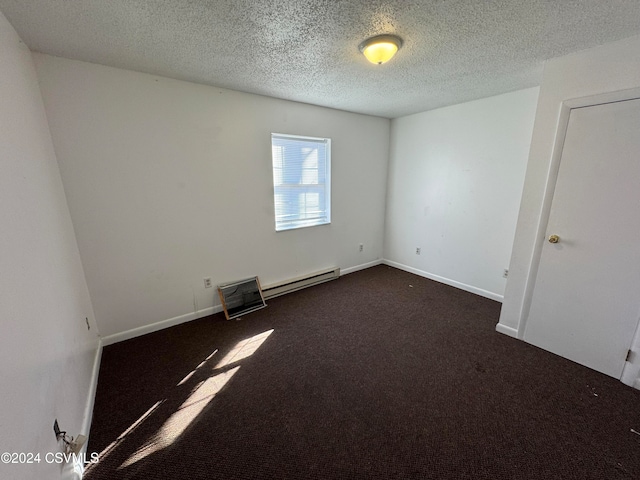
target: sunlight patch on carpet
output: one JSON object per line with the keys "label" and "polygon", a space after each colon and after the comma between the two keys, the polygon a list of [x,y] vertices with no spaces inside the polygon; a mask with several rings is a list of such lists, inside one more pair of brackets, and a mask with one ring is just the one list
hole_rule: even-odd
{"label": "sunlight patch on carpet", "polygon": [[156,434],[126,460],[119,468],[120,469],[130,466],[148,456],[173,444],[193,422],[214,397],[235,374],[241,367],[236,367],[211,377],[200,384],[186,400],[165,422]]}
{"label": "sunlight patch on carpet", "polygon": [[[238,342],[218,363],[213,370],[214,374],[194,387],[190,395],[163,424],[158,431],[119,466],[118,470],[126,468],[155,453],[172,445],[197,418],[203,410],[237,372],[240,368],[239,365],[220,372],[219,371],[254,354],[273,332],[271,329]],[[177,387],[183,385],[218,352],[217,348],[191,372],[184,377],[177,385]],[[149,411],[145,418],[153,412]]]}
{"label": "sunlight patch on carpet", "polygon": [[230,350],[216,366],[215,368],[222,368],[226,366],[239,361],[252,355],[266,340],[273,332],[273,329],[261,333],[238,342],[235,347]]}
{"label": "sunlight patch on carpet", "polygon": [[176,386],[180,386],[184,384],[195,374],[197,370],[204,366],[218,351],[218,349],[216,349],[204,360],[193,370],[182,379]]}
{"label": "sunlight patch on carpet", "polygon": [[[98,458],[103,459],[107,457],[121,442],[125,440],[127,436],[134,432],[138,427],[156,411],[165,400],[161,400],[157,402],[150,408],[137,420],[121,434],[98,455]],[[85,468],[85,473],[88,473],[96,464],[90,462]]]}

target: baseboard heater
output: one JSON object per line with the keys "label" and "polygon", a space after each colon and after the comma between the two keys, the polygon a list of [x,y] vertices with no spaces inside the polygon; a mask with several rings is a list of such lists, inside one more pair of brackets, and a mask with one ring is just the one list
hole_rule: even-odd
{"label": "baseboard heater", "polygon": [[340,267],[335,267],[285,281],[269,285],[263,287],[262,292],[265,299],[272,298],[304,288],[322,283],[339,278],[340,274]]}

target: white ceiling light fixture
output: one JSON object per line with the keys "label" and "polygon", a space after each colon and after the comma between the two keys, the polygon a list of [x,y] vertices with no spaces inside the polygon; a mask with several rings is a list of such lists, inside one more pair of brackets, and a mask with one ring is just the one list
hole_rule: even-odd
{"label": "white ceiling light fixture", "polygon": [[364,41],[359,45],[359,49],[371,63],[380,65],[390,60],[402,46],[402,39],[395,35],[386,34],[372,37]]}

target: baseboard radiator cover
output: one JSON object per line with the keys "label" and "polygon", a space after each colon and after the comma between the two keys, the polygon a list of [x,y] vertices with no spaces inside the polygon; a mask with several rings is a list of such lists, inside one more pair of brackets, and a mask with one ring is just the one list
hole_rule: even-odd
{"label": "baseboard radiator cover", "polygon": [[338,266],[306,275],[273,284],[267,285],[262,288],[263,295],[265,299],[273,298],[282,295],[308,287],[336,279],[340,277],[340,269]]}

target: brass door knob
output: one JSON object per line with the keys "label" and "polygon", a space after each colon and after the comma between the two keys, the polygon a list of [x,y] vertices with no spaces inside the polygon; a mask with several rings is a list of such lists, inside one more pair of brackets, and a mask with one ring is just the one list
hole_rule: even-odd
{"label": "brass door knob", "polygon": [[548,237],[548,241],[551,243],[555,243],[554,244],[559,242],[560,241],[560,237],[559,236],[554,234],[555,235],[551,235]]}

